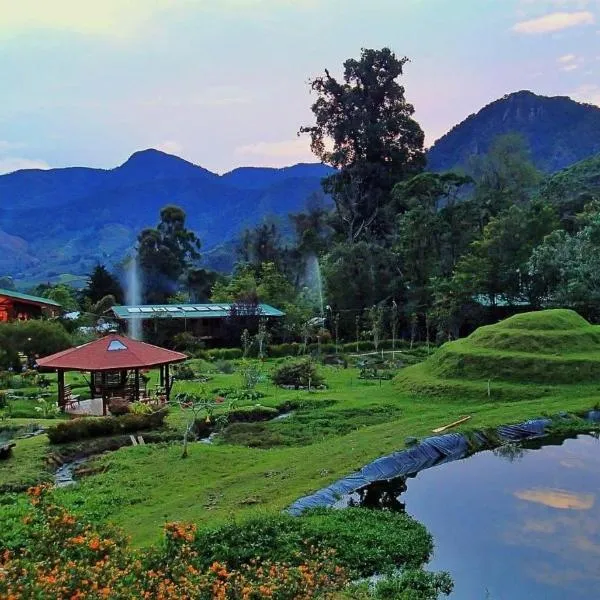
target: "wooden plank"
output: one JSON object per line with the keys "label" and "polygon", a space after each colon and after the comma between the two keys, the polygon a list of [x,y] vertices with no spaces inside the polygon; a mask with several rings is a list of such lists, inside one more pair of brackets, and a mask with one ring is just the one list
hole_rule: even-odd
{"label": "wooden plank", "polygon": [[145,442],[142,436],[140,434],[137,438],[139,444],[141,445],[145,445]]}
{"label": "wooden plank", "polygon": [[459,425],[471,419],[471,416],[466,416],[454,422],[449,424],[432,430],[432,432],[436,433],[440,433],[454,427]]}
{"label": "wooden plank", "polygon": [[130,439],[132,443],[133,446],[137,446],[139,444],[133,435],[130,435]]}

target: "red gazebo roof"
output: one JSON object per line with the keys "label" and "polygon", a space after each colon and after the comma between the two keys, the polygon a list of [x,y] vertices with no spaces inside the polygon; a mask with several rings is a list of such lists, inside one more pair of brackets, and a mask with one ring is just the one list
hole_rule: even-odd
{"label": "red gazebo roof", "polygon": [[94,341],[37,360],[38,367],[53,369],[83,371],[98,371],[121,370],[150,367],[184,361],[188,357],[184,354],[173,351],[118,335],[112,334]]}

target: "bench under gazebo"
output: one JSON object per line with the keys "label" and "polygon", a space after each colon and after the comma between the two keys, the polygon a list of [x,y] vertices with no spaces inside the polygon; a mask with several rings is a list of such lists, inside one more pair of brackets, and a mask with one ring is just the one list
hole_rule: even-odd
{"label": "bench under gazebo", "polygon": [[[141,375],[143,371],[156,368],[160,368],[160,394],[163,400],[168,402],[173,381],[170,374],[169,365],[187,360],[187,355],[118,335],[112,334],[98,340],[39,359],[36,364],[42,369],[57,371],[58,381],[58,404],[61,410],[77,414],[107,414],[108,403],[114,398],[123,398],[131,402],[139,401],[148,398],[148,391]],[[89,410],[84,410],[84,402],[73,396],[69,386],[65,385],[65,373],[68,371],[89,372],[90,378],[88,382],[91,396]]]}

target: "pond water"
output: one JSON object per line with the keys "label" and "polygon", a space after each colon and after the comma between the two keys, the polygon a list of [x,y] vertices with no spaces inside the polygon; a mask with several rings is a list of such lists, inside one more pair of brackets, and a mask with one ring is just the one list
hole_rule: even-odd
{"label": "pond water", "polygon": [[421,472],[415,477],[372,486],[353,497],[357,503],[397,510],[404,510],[426,526],[434,537],[436,548],[430,569],[449,571],[456,583],[452,600],[572,600],[600,598],[600,442],[592,436],[580,436],[549,445],[545,442],[529,443],[530,447],[510,447],[508,452],[485,451],[464,459],[444,464]]}

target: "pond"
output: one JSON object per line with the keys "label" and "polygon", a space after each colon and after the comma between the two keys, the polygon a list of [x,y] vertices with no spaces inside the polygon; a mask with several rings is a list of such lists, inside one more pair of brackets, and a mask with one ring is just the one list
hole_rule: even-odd
{"label": "pond", "polygon": [[436,549],[429,568],[449,571],[456,583],[452,600],[565,600],[599,598],[600,569],[600,443],[595,437],[585,435],[553,443],[539,441],[518,447],[511,446],[505,451],[488,451],[422,471],[414,478],[393,480],[387,484],[376,484],[353,496],[355,503],[397,510],[404,510],[426,526],[434,537]]}

